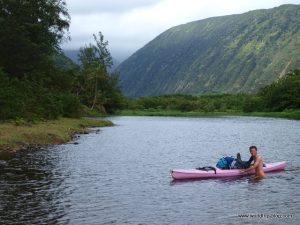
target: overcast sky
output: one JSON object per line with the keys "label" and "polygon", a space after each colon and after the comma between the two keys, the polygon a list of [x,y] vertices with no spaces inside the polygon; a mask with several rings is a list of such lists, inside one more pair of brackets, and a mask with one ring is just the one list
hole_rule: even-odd
{"label": "overcast sky", "polygon": [[105,38],[109,43],[109,48],[113,57],[120,61],[122,61],[164,31],[171,27],[181,24],[210,17],[241,13],[256,9],[271,8],[284,4],[300,4],[300,0],[83,0],[66,0],[68,10],[71,17],[71,22],[70,31],[71,41],[63,44],[63,49],[76,49],[89,43],[93,43],[92,34],[102,32]]}

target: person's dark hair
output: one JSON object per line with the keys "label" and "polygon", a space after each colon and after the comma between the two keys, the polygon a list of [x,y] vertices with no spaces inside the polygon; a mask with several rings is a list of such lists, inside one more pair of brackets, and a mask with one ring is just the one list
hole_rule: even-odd
{"label": "person's dark hair", "polygon": [[255,149],[257,152],[257,147],[255,146],[250,146],[249,148],[249,152],[251,149]]}

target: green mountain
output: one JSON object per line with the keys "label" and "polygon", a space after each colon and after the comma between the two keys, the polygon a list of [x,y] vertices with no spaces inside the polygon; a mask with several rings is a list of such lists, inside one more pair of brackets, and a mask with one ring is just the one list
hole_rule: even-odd
{"label": "green mountain", "polygon": [[300,5],[283,5],[272,9],[256,10],[241,14],[210,18],[177,26],[165,31],[131,56],[117,68],[120,72],[120,84],[126,96],[141,96],[177,93],[195,94],[206,93],[227,93],[254,92],[275,80],[291,69],[300,68]]}

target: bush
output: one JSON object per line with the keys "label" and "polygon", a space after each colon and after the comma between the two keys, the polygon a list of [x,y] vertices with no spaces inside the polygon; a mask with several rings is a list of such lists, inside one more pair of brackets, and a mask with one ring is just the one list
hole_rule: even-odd
{"label": "bush", "polygon": [[178,108],[179,110],[183,112],[187,112],[192,111],[196,109],[196,105],[192,102],[190,101],[187,101],[179,103]]}
{"label": "bush", "polygon": [[18,83],[16,80],[12,81],[8,78],[6,74],[1,70],[0,71],[0,120],[4,120],[18,117],[22,117],[20,116],[25,113],[25,109],[26,105],[24,103],[24,93],[23,95],[22,91],[23,90],[18,87]]}
{"label": "bush", "polygon": [[288,73],[283,77],[277,81],[266,87],[261,90],[259,94],[263,100],[264,109],[268,111],[283,111],[287,109],[300,109],[300,70],[295,70]]}
{"label": "bush", "polygon": [[78,117],[81,115],[82,111],[82,106],[79,100],[75,95],[69,94],[61,94],[59,97],[62,107],[62,115],[66,117]]}
{"label": "bush", "polygon": [[262,98],[258,96],[252,96],[248,98],[245,102],[243,106],[243,112],[254,112],[261,111],[263,107],[262,108],[263,101],[262,103]]}

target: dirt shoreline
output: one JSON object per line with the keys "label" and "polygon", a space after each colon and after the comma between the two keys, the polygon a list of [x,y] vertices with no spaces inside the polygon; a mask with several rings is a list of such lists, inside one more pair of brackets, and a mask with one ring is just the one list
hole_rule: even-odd
{"label": "dirt shoreline", "polygon": [[50,146],[55,145],[63,144],[69,142],[73,140],[76,145],[76,139],[80,137],[80,135],[87,134],[93,132],[99,132],[99,129],[94,130],[91,128],[100,127],[111,126],[114,124],[110,121],[94,119],[81,118],[77,119],[63,118],[59,118],[61,119],[46,121],[38,122],[34,124],[30,124],[26,123],[20,125],[13,122],[6,122],[0,124],[0,159],[22,151],[29,151],[33,149],[37,149],[46,148]]}

